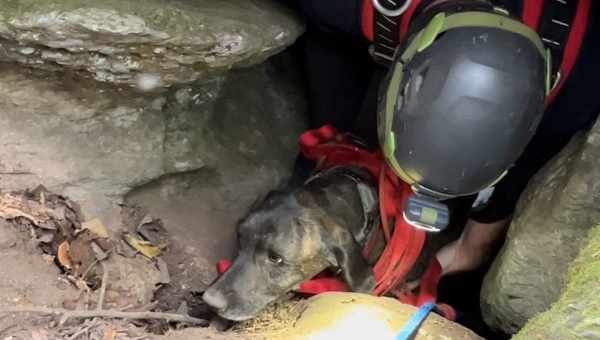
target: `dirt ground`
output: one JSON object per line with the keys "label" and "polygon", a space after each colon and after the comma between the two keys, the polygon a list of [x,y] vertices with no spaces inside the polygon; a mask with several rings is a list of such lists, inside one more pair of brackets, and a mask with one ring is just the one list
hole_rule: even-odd
{"label": "dirt ground", "polygon": [[[194,258],[194,249],[176,246],[177,263],[172,263],[169,252],[179,240],[166,231],[160,220],[151,217],[141,209],[126,209],[125,221],[138,224],[128,231],[138,243],[132,242],[126,233],[108,238],[102,225],[80,221],[75,203],[47,192],[40,197],[27,193],[0,193],[0,340],[87,340],[128,340],[155,339],[159,340],[212,339],[241,338],[231,333],[223,333],[212,327],[181,329],[195,322],[209,323],[198,318],[212,316],[200,304],[200,291],[192,295],[187,281],[179,282],[180,278],[189,279],[189,266],[176,266],[185,262],[180,259]],[[199,316],[192,321],[164,321],[162,316],[165,312],[176,317]],[[199,263],[206,271],[195,275],[205,275],[197,289],[210,282],[209,263]],[[152,321],[144,317],[128,318],[136,313],[160,315]],[[71,313],[75,310],[93,314],[82,319]],[[127,317],[111,318],[101,313],[124,313]],[[175,292],[185,292],[170,298],[160,291]],[[151,226],[144,233],[139,226]],[[168,244],[164,248],[152,242]],[[100,313],[102,317],[94,317],[95,313]]]}
{"label": "dirt ground", "polygon": [[[144,212],[160,219],[169,236],[169,247],[162,257],[168,266],[171,280],[170,284],[162,286],[156,295],[161,310],[176,310],[184,300],[190,313],[201,316],[206,312],[197,302],[201,294],[216,278],[216,263],[222,259],[232,259],[235,254],[236,240],[235,225],[256,198],[256,194],[264,184],[260,180],[231,175],[224,181],[222,175],[208,169],[186,174],[180,174],[175,177],[165,177],[127,195],[126,202],[129,206],[141,207]],[[139,223],[134,221],[125,224],[131,226]],[[233,180],[237,178],[244,178],[239,183]]]}

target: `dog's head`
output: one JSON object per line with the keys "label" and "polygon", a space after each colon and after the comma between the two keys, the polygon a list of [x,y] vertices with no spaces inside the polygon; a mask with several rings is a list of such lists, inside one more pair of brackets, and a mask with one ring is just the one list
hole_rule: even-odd
{"label": "dog's head", "polygon": [[[332,216],[331,210],[341,203],[332,196],[324,192],[315,192],[302,188],[294,191],[283,193],[272,193],[238,225],[239,253],[232,265],[204,294],[203,300],[215,309],[219,315],[227,319],[238,321],[251,318],[269,304],[284,297],[302,283],[329,267],[338,270],[350,289],[357,292],[370,292],[375,285],[372,270],[362,254],[362,247],[357,241],[340,216]],[[336,194],[345,194],[338,190]]]}

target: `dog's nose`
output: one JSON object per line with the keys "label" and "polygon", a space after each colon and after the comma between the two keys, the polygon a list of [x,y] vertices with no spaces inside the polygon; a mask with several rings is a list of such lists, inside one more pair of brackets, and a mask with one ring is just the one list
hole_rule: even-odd
{"label": "dog's nose", "polygon": [[211,307],[217,310],[223,310],[227,308],[227,302],[224,295],[219,291],[215,289],[207,289],[209,290],[205,291],[202,298],[205,303]]}

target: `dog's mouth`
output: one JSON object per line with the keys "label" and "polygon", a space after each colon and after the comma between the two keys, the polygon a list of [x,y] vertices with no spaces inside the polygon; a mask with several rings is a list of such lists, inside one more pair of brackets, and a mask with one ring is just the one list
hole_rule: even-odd
{"label": "dog's mouth", "polygon": [[219,317],[232,321],[239,322],[249,320],[254,318],[258,315],[259,311],[255,313],[244,313],[236,311],[226,310],[221,310],[223,311],[218,311],[216,312]]}
{"label": "dog's mouth", "polygon": [[[217,304],[210,298],[203,297],[204,303],[211,308],[211,310],[221,318],[233,321],[243,321],[255,318],[259,314],[269,305],[278,300],[279,298],[264,300],[246,299],[239,296],[232,296],[229,294],[229,299],[226,303],[221,305]],[[215,294],[213,290],[213,294]]]}
{"label": "dog's mouth", "polygon": [[231,299],[225,307],[218,308],[218,306],[211,305],[207,300],[203,298],[205,304],[211,309],[213,313],[224,319],[237,322],[250,320],[255,318],[269,308],[270,306],[292,299],[296,294],[292,287],[290,290],[280,295],[263,299],[245,299],[240,296],[234,296],[228,295]]}

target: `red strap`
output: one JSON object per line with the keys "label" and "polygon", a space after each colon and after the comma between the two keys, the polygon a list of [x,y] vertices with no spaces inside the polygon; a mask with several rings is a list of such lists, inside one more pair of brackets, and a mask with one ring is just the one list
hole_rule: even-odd
{"label": "red strap", "polygon": [[384,235],[386,243],[390,242],[391,235],[389,226],[390,216],[395,216],[395,207],[393,198],[394,192],[390,192],[394,189],[389,185],[385,175],[385,167],[383,167],[380,172],[378,185],[379,197],[379,205],[380,211],[381,225]]}
{"label": "red strap", "polygon": [[363,251],[363,255],[366,259],[367,258],[371,255],[375,248],[380,242],[384,241],[383,238],[383,232],[382,228],[377,228],[377,230],[374,230],[373,233],[369,239],[368,239]]}
{"label": "red strap", "polygon": [[405,37],[408,31],[409,26],[412,20],[414,14],[418,6],[421,2],[421,0],[413,0],[403,15],[401,19],[399,35],[399,40],[402,42]]}
{"label": "red strap", "polygon": [[566,43],[560,68],[561,75],[558,83],[551,92],[546,99],[546,106],[549,106],[554,100],[564,85],[570,74],[575,63],[582,44],[587,27],[590,9],[592,1],[590,0],[579,0],[577,9],[570,33]]}
{"label": "red strap", "polygon": [[231,262],[228,260],[226,260],[222,259],[224,260],[220,260],[217,262],[216,269],[218,274],[221,275],[227,271],[231,266]]}
{"label": "red strap", "polygon": [[[371,43],[374,39],[374,20],[375,10],[372,4],[372,0],[363,0],[362,6],[361,17],[361,26],[363,34]],[[407,9],[402,15],[399,30],[399,41],[401,42],[407,32],[415,11],[418,6],[421,2],[421,0],[413,0]]]}
{"label": "red strap", "polygon": [[522,18],[524,23],[534,30],[537,31],[539,24],[542,11],[544,3],[544,0],[524,0],[523,5],[523,9]]}
{"label": "red strap", "polygon": [[349,290],[347,286],[343,281],[338,279],[334,277],[327,278],[326,276],[322,278],[317,278],[306,281],[302,283],[296,292],[303,294],[314,295],[319,294],[325,292],[345,292]]}
{"label": "red strap", "polygon": [[451,321],[455,321],[457,316],[456,312],[454,308],[447,304],[439,303],[436,306],[437,311],[441,313],[442,316]]}
{"label": "red strap", "polygon": [[[401,283],[416,261],[425,242],[425,233],[410,226],[402,217],[402,208],[412,191],[409,185],[399,180],[384,160],[380,152],[374,153],[356,146],[346,140],[329,124],[318,129],[305,132],[300,139],[300,148],[306,157],[313,160],[319,160],[321,168],[327,168],[339,165],[357,165],[367,169],[375,178],[379,178],[379,197],[382,231],[387,244],[382,254],[374,267],[376,286],[374,294],[383,295],[389,292],[396,286]],[[311,292],[326,286],[314,281],[310,283]],[[368,241],[363,252],[368,252],[373,248]],[[394,223],[394,230],[392,233],[389,223],[392,219]]]}
{"label": "red strap", "polygon": [[362,13],[361,22],[363,35],[371,42],[374,40],[374,32],[373,34],[374,26],[374,9],[372,4],[372,0],[363,0],[362,9]]}
{"label": "red strap", "polygon": [[442,269],[440,264],[438,260],[434,257],[431,261],[426,271],[423,275],[420,282],[419,295],[417,301],[417,305],[421,305],[425,303],[435,301],[437,298],[437,287],[442,275]]}

